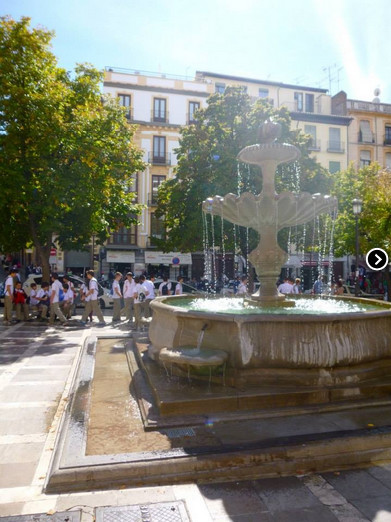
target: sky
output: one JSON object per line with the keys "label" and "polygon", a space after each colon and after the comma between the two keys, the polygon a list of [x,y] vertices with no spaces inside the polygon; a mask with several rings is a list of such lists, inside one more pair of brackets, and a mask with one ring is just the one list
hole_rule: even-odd
{"label": "sky", "polygon": [[197,70],[328,89],[332,95],[344,89],[349,98],[370,101],[374,98],[374,89],[380,89],[379,99],[385,103],[391,103],[391,65],[388,32],[390,28],[391,0],[153,0],[0,0],[0,16],[9,15],[16,20],[25,15],[32,19],[32,26],[42,26],[54,32],[53,51],[62,67],[72,71],[77,63],[89,62],[100,70],[107,66],[193,77]]}

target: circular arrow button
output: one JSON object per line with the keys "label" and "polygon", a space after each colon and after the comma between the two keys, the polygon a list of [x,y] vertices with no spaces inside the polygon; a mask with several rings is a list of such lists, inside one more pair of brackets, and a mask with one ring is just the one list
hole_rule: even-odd
{"label": "circular arrow button", "polygon": [[371,270],[378,271],[383,269],[387,266],[389,261],[387,253],[383,249],[379,248],[372,248],[366,255],[366,262],[368,266]]}

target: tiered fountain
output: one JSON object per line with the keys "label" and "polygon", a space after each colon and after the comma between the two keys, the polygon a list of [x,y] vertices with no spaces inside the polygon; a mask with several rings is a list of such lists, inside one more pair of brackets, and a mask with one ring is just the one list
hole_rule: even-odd
{"label": "tiered fountain", "polygon": [[[262,192],[258,195],[244,193],[240,197],[233,194],[208,198],[203,204],[203,210],[238,225],[254,228],[260,235],[260,242],[249,258],[257,273],[260,283],[259,292],[238,306],[238,300],[234,299],[234,307],[216,312],[216,300],[207,301],[201,309],[196,299],[177,296],[155,299],[152,304],[154,313],[149,333],[151,342],[150,353],[155,360],[172,366],[179,371],[195,367],[227,365],[227,384],[247,389],[261,385],[289,385],[303,387],[317,387],[318,394],[308,394],[316,403],[364,394],[359,384],[377,376],[391,374],[391,311],[387,304],[356,299],[316,299],[310,298],[287,299],[277,291],[276,282],[288,255],[278,246],[277,235],[282,228],[306,223],[321,213],[333,211],[337,204],[336,198],[306,193],[275,192],[275,172],[278,165],[298,159],[301,153],[293,145],[276,142],[281,126],[269,121],[260,126],[260,143],[244,148],[238,155],[239,161],[260,166],[263,178]],[[338,388],[357,384],[355,391]],[[197,341],[203,331],[202,348]]]}

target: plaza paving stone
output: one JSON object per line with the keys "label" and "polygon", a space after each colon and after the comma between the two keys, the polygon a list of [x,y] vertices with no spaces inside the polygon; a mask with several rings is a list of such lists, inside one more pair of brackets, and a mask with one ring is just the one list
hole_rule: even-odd
{"label": "plaza paving stone", "polygon": [[[70,333],[64,328],[58,330],[19,324],[11,327],[0,327],[0,366],[7,369],[0,374],[0,517],[22,514],[51,512],[81,509],[82,522],[91,521],[94,516],[94,508],[100,506],[121,506],[184,500],[191,522],[332,522],[336,520],[340,522],[391,522],[391,464],[384,464],[364,470],[355,470],[302,477],[287,477],[202,485],[190,484],[149,487],[108,489],[104,491],[92,491],[46,495],[43,491],[45,476],[48,470],[59,423],[57,407],[64,406],[68,398],[72,365],[77,357],[85,336],[103,332],[95,328]],[[359,414],[348,419],[343,413],[333,417],[334,428],[362,427],[366,419]],[[301,433],[301,419],[291,419],[288,430],[292,433]],[[373,415],[374,424],[380,422],[386,412],[379,409]],[[238,437],[247,428],[244,423],[235,433]],[[104,328],[105,333],[115,333],[115,328]],[[327,430],[327,425],[320,421],[318,428]],[[278,419],[274,419],[274,429],[278,429]],[[68,392],[60,399],[64,388]],[[11,355],[13,346],[18,352]],[[226,440],[234,436],[231,431]]]}

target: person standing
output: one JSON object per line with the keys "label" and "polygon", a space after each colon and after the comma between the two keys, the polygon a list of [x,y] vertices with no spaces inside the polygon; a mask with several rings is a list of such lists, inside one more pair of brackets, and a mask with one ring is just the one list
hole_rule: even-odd
{"label": "person standing", "polygon": [[168,277],[166,276],[163,277],[163,282],[160,284],[159,289],[159,296],[164,296],[171,295],[171,282],[168,281]]}
{"label": "person standing", "polygon": [[5,283],[4,311],[4,317],[3,317],[5,325],[10,325],[12,320],[12,312],[14,296],[14,278],[18,272],[13,268],[11,268],[8,276]]}
{"label": "person standing", "polygon": [[134,300],[135,325],[137,330],[141,329],[143,325],[142,320],[145,315],[145,304],[146,298],[149,293],[146,287],[143,283],[145,276],[135,277],[136,287],[135,286]]}
{"label": "person standing", "polygon": [[98,326],[102,326],[106,324],[101,310],[99,305],[98,298],[98,284],[96,279],[94,276],[94,270],[88,270],[86,274],[88,281],[88,289],[85,293],[85,309],[83,313],[82,319],[82,323],[86,324],[87,317],[92,313],[93,313],[97,316],[99,321]]}
{"label": "person standing", "polygon": [[64,293],[64,298],[61,304],[62,306],[63,312],[67,319],[70,319],[72,315],[73,306],[74,298],[74,293],[72,289],[70,287],[68,283],[64,283],[63,285]]}
{"label": "person standing", "polygon": [[60,308],[60,290],[62,290],[62,285],[58,278],[58,274],[54,272],[51,276],[52,281],[50,297],[50,313],[49,324],[54,324],[55,316],[57,316],[61,323],[65,325],[67,322],[67,320]]}
{"label": "person standing", "polygon": [[134,296],[136,284],[133,278],[133,273],[129,271],[126,275],[126,279],[124,283],[123,289],[124,307],[126,319],[131,324],[133,320],[134,310],[133,311],[134,304]]}
{"label": "person standing", "polygon": [[175,288],[175,295],[182,295],[183,293],[183,283],[184,279],[183,276],[178,276],[177,280],[177,284]]}
{"label": "person standing", "polygon": [[120,280],[122,279],[122,275],[120,272],[116,272],[114,278],[112,285],[113,303],[113,317],[112,321],[115,322],[121,321],[121,303],[122,295],[120,285]]}
{"label": "person standing", "polygon": [[241,279],[241,281],[238,287],[236,295],[241,296],[245,296],[247,292],[247,285],[248,279],[247,281],[247,276],[242,276]]}
{"label": "person standing", "polygon": [[145,311],[146,317],[152,317],[152,310],[150,305],[151,305],[152,300],[156,297],[155,290],[154,281],[155,283],[155,276],[151,275],[149,280],[145,280],[143,284],[147,288],[148,292],[148,294],[146,298],[146,302],[147,304],[145,308]]}
{"label": "person standing", "polygon": [[296,278],[295,280],[295,284],[294,284],[292,289],[292,293],[296,294],[300,294],[302,293],[301,286],[301,282],[300,278]]}
{"label": "person standing", "polygon": [[293,292],[293,284],[289,278],[287,276],[284,280],[284,282],[278,286],[278,292],[285,295],[294,293]]}

